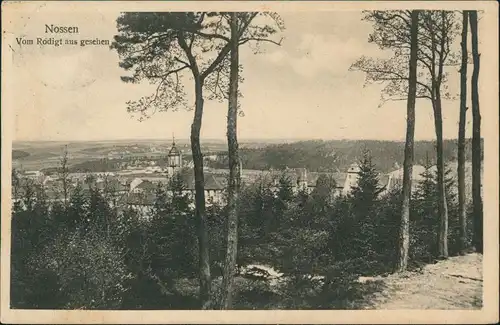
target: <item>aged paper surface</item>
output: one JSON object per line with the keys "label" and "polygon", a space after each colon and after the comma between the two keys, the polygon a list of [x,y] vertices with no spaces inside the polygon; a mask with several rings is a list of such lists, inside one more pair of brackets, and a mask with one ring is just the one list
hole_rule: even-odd
{"label": "aged paper surface", "polygon": [[[1,321],[5,323],[50,324],[95,323],[140,324],[181,323],[267,324],[484,323],[498,322],[498,6],[492,1],[381,2],[315,1],[273,2],[269,1],[111,2],[10,2],[2,2],[2,103]],[[357,186],[350,178],[367,147],[377,168],[381,191],[377,218],[383,220],[390,212],[383,202],[402,175],[408,85],[404,81],[391,83],[405,61],[405,44],[387,42],[382,50],[375,39],[368,41],[374,27],[362,11],[382,11],[381,20],[418,10],[450,13],[451,44],[435,43],[449,53],[442,92],[444,158],[452,174],[456,172],[456,145],[459,118],[460,66],[460,35],[463,10],[478,11],[479,95],[483,149],[482,194],[484,217],[484,254],[468,251],[463,257],[453,252],[458,234],[454,206],[449,203],[448,259],[400,274],[380,276],[388,270],[366,273],[376,266],[365,264],[347,277],[348,263],[339,267],[343,273],[327,288],[334,263],[358,260],[371,260],[372,254],[387,255],[380,268],[387,267],[393,245],[378,251],[362,227],[347,236],[348,227],[333,235],[335,220],[321,221],[319,215],[331,216],[314,200],[312,221],[300,226],[290,223],[285,236],[279,236],[288,223],[282,219],[280,227],[260,220],[253,227],[244,216],[252,209],[242,203],[240,215],[240,247],[259,247],[250,253],[238,250],[249,277],[250,266],[269,275],[270,280],[244,280],[241,269],[236,277],[238,292],[231,311],[203,310],[197,306],[198,255],[196,233],[189,222],[151,227],[156,217],[144,217],[127,230],[150,243],[130,244],[119,226],[108,220],[92,228],[89,224],[105,215],[155,215],[159,193],[154,191],[159,180],[171,181],[179,170],[185,172],[181,193],[190,203],[180,209],[194,213],[196,188],[191,139],[196,102],[194,59],[202,75],[206,72],[201,143],[207,215],[225,203],[228,147],[226,138],[228,106],[229,41],[228,12],[275,12],[258,16],[238,40],[241,71],[238,124],[242,189],[263,175],[283,172],[293,176],[290,195],[297,199],[303,189],[311,200],[317,199],[320,174],[334,180],[331,208],[342,199],[356,197],[349,191]],[[425,97],[425,87],[417,85],[414,171],[416,185],[430,155],[434,160],[436,139],[432,105]],[[226,247],[222,222],[208,227],[211,248],[213,290],[220,288]],[[115,185],[107,203],[99,203],[102,196],[92,196],[78,207],[86,209],[75,229],[69,220],[78,202],[74,188],[108,194],[97,187]],[[470,142],[473,132],[471,90],[467,94],[466,196],[470,199],[471,165]],[[398,64],[389,68],[379,80],[371,80],[366,73],[371,63],[383,62],[399,52]],[[423,240],[411,225],[410,263],[416,254],[414,247],[433,247],[434,236]],[[471,31],[469,27],[467,90],[471,87],[474,66]],[[177,18],[212,21],[196,33]],[[289,220],[296,220],[292,212],[303,208],[287,204],[285,213],[275,207],[269,218],[281,213]],[[225,48],[227,56],[211,71],[211,65]],[[150,259],[130,254],[140,246]],[[138,45],[145,54],[138,59],[131,47]],[[340,246],[331,238],[344,237],[348,246]],[[292,278],[305,280],[310,286],[289,283]],[[312,298],[312,282],[323,287]],[[393,228],[380,238],[395,236],[398,228]],[[260,228],[270,236],[254,237]],[[429,14],[442,24],[445,16]],[[353,238],[361,238],[363,244],[356,248]],[[368,293],[369,283],[381,285]],[[395,27],[394,36],[407,37]],[[179,294],[179,281],[188,293]],[[420,85],[427,75],[418,73]],[[152,232],[140,237],[142,228]],[[279,188],[280,180],[268,186]],[[333,260],[321,260],[322,253]]]}

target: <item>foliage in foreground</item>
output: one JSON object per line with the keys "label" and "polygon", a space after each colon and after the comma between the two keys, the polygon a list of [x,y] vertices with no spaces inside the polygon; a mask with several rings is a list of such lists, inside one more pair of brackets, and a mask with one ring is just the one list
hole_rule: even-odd
{"label": "foliage in foreground", "polygon": [[[131,209],[120,211],[114,208],[105,191],[93,188],[84,193],[78,186],[67,204],[48,202],[43,187],[27,183],[21,201],[14,204],[12,227],[12,289],[11,304],[15,308],[109,309],[199,309],[197,270],[198,265],[195,223],[188,198],[182,194],[182,185],[174,180],[170,185],[174,190],[173,195],[168,195],[163,186],[158,187],[156,204],[146,217]],[[368,285],[355,282],[359,276],[371,276],[391,272],[395,266],[400,203],[400,194],[398,190],[383,195],[377,181],[378,175],[370,157],[366,156],[360,161],[361,171],[359,181],[348,196],[335,197],[331,194],[335,184],[331,179],[321,179],[312,193],[294,192],[290,181],[284,176],[279,179],[277,188],[268,185],[264,180],[244,186],[241,195],[238,264],[241,272],[246,265],[256,264],[267,265],[283,275],[274,279],[255,273],[239,272],[236,280],[235,309],[291,308],[295,309],[360,308],[369,292],[380,290],[379,282]],[[435,260],[437,228],[435,175],[429,169],[412,197],[410,265],[416,267]],[[210,255],[213,273],[214,295],[218,295],[225,248],[225,206],[214,205],[209,208]],[[450,212],[450,254],[459,253],[457,202],[452,190],[454,185],[450,179],[448,183]]]}

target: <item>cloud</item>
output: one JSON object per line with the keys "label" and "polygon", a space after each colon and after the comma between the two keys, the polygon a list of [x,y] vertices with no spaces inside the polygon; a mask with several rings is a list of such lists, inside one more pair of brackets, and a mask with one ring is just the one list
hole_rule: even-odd
{"label": "cloud", "polygon": [[286,56],[283,50],[278,50],[271,53],[265,55],[265,59],[266,59],[273,63],[279,64],[284,60]]}
{"label": "cloud", "polygon": [[297,45],[294,50],[285,48],[276,50],[264,55],[264,59],[274,64],[283,65],[287,65],[300,76],[308,78],[313,78],[319,74],[327,72],[332,75],[339,76],[344,76],[347,72],[352,63],[362,55],[379,56],[380,52],[372,45],[366,42],[356,38],[346,38],[332,35],[308,34],[302,34]]}

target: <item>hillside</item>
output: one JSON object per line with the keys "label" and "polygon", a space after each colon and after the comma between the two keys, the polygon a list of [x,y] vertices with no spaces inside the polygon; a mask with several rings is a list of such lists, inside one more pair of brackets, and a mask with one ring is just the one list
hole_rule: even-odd
{"label": "hillside", "polygon": [[[260,148],[242,148],[240,154],[244,168],[261,170],[273,168],[277,169],[306,167],[311,171],[326,171],[333,172],[346,170],[350,164],[360,159],[364,149],[369,150],[376,166],[380,171],[385,173],[394,170],[396,165],[401,166],[403,162],[404,142],[372,140],[314,140],[270,145]],[[428,158],[431,163],[435,160],[435,146],[434,141],[416,141],[415,146],[415,163],[425,165]],[[444,155],[445,161],[452,161],[456,159],[457,151],[456,140],[446,140],[444,144]],[[213,168],[222,168],[228,164],[222,156],[219,160],[211,163]],[[468,140],[466,150],[466,161],[471,159],[470,142]]]}
{"label": "hillside", "polygon": [[25,151],[17,150],[12,150],[12,159],[21,159],[29,156],[31,154]]}

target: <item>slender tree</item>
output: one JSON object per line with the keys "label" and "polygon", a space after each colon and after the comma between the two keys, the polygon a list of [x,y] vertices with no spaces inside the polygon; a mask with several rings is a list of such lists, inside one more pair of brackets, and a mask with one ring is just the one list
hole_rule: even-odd
{"label": "slender tree", "polygon": [[472,46],[473,70],[471,84],[472,109],[473,125],[472,150],[472,165],[473,209],[473,240],[476,250],[481,253],[483,252],[483,207],[481,191],[481,171],[482,159],[481,136],[481,119],[479,103],[479,92],[478,85],[480,65],[480,55],[478,49],[478,24],[477,11],[469,11],[469,19],[471,30]]}
{"label": "slender tree", "polygon": [[237,134],[238,87],[239,71],[238,17],[237,12],[232,12],[229,19],[230,23],[231,40],[229,91],[227,125],[228,154],[229,158],[228,210],[227,229],[227,250],[223,278],[222,308],[226,309],[230,308],[232,301],[232,285],[234,274],[236,267],[237,252],[238,232],[238,200],[240,189],[240,176]]}
{"label": "slender tree", "polygon": [[[210,84],[214,86],[211,90],[216,98],[224,97],[228,99],[227,131],[229,172],[227,197],[228,205],[226,256],[223,275],[221,302],[220,307],[224,309],[231,309],[232,299],[232,285],[236,266],[238,247],[238,206],[241,178],[241,167],[239,155],[237,135],[237,119],[239,111],[238,97],[240,96],[238,85],[242,79],[240,75],[239,46],[251,42],[256,46],[253,50],[259,51],[259,45],[264,42],[280,45],[281,41],[277,42],[271,39],[271,35],[284,28],[283,22],[279,16],[273,13],[241,12],[232,12],[230,13],[219,13],[222,22],[226,22],[229,33],[226,37],[230,48],[230,56],[217,68],[217,73],[212,76],[216,80]],[[220,80],[229,80],[228,86]],[[228,78],[220,78],[223,74],[228,74]],[[259,23],[255,22],[257,18],[261,18]]]}
{"label": "slender tree", "polygon": [[[185,72],[189,71],[195,95],[193,122],[191,126],[191,148],[194,166],[195,186],[195,215],[198,222],[200,285],[200,297],[203,309],[211,308],[211,280],[204,186],[203,161],[200,143],[200,138],[205,96],[204,91],[208,90],[210,94],[209,99],[216,98],[223,99],[227,97],[227,91],[221,91],[227,83],[227,77],[224,73],[226,60],[231,48],[228,25],[225,13],[208,12],[135,13],[123,13],[117,20],[119,34],[115,38],[112,48],[116,49],[121,59],[120,66],[126,70],[132,72],[132,76],[121,77],[124,82],[140,83],[144,79],[157,86],[153,94],[127,103],[129,112],[140,114],[140,120],[149,117],[157,111],[164,111],[185,105],[185,97],[183,80],[186,76]],[[239,24],[238,45],[253,41],[261,41],[276,30],[268,25],[262,26],[257,23],[251,25],[252,19],[246,19]],[[273,13],[264,14],[275,18]],[[259,13],[251,13],[252,18]]]}
{"label": "slender tree", "polygon": [[[182,73],[185,69],[190,71],[195,92],[195,106],[190,138],[194,166],[195,188],[195,214],[198,224],[200,288],[200,298],[203,310],[209,308],[211,304],[211,281],[209,255],[209,242],[206,225],[203,161],[200,142],[200,136],[204,104],[204,87],[208,76],[217,68],[229,51],[229,45],[220,47],[220,34],[212,34],[210,28],[206,26],[207,13],[124,13],[117,20],[119,34],[115,38],[112,48],[116,49],[121,59],[120,66],[126,70],[132,70],[134,75],[121,77],[124,82],[137,83],[145,79],[156,85],[156,91],[150,96],[144,97],[137,101],[127,103],[129,112],[140,112],[141,118],[147,117],[151,109],[155,112],[172,108],[185,104],[182,79],[186,76]],[[215,59],[211,61],[200,59],[200,52],[215,52]]]}
{"label": "slender tree", "polygon": [[445,84],[447,76],[444,70],[445,65],[452,62],[450,46],[455,34],[454,13],[450,11],[425,11],[422,23],[424,27],[422,32],[423,36],[421,43],[422,48],[420,61],[427,69],[427,74],[429,81],[428,88],[434,114],[434,119],[436,138],[436,147],[437,181],[439,197],[438,211],[440,218],[438,236],[438,256],[444,258],[448,258],[448,208],[446,199],[445,172],[445,168],[443,152],[443,136],[442,99],[447,95],[442,93],[446,89]]}
{"label": "slender tree", "polygon": [[457,170],[458,182],[458,201],[460,232],[459,244],[461,253],[465,251],[467,244],[467,219],[465,187],[465,128],[466,124],[467,98],[467,75],[468,53],[467,47],[468,29],[468,12],[463,10],[462,17],[461,48],[460,86],[460,110],[458,136]]}
{"label": "slender tree", "polygon": [[[443,138],[442,115],[442,99],[452,97],[447,90],[447,73],[444,68],[448,65],[455,64],[455,58],[451,50],[451,44],[456,34],[456,25],[454,21],[454,13],[450,11],[422,11],[419,15],[418,45],[417,56],[418,63],[417,78],[417,98],[424,98],[430,100],[434,114],[434,121],[436,136],[436,150],[438,175],[440,228],[437,239],[439,243],[438,255],[442,257],[448,257],[448,213],[444,180]],[[406,72],[411,48],[411,11],[371,11],[366,13],[364,20],[371,21],[374,25],[374,31],[370,36],[369,41],[378,45],[383,49],[391,49],[395,55],[389,59],[376,59],[363,57],[352,65],[351,69],[366,72],[366,82],[384,82],[386,85],[382,93],[383,102],[389,100],[406,100],[409,78]]]}
{"label": "slender tree", "polygon": [[404,156],[403,176],[402,195],[401,220],[399,236],[399,254],[397,270],[401,272],[406,270],[408,261],[409,243],[409,231],[410,203],[412,184],[413,161],[414,155],[415,110],[417,83],[417,72],[418,32],[418,18],[419,12],[415,9],[411,14],[411,37],[409,71],[407,110],[407,127]]}

